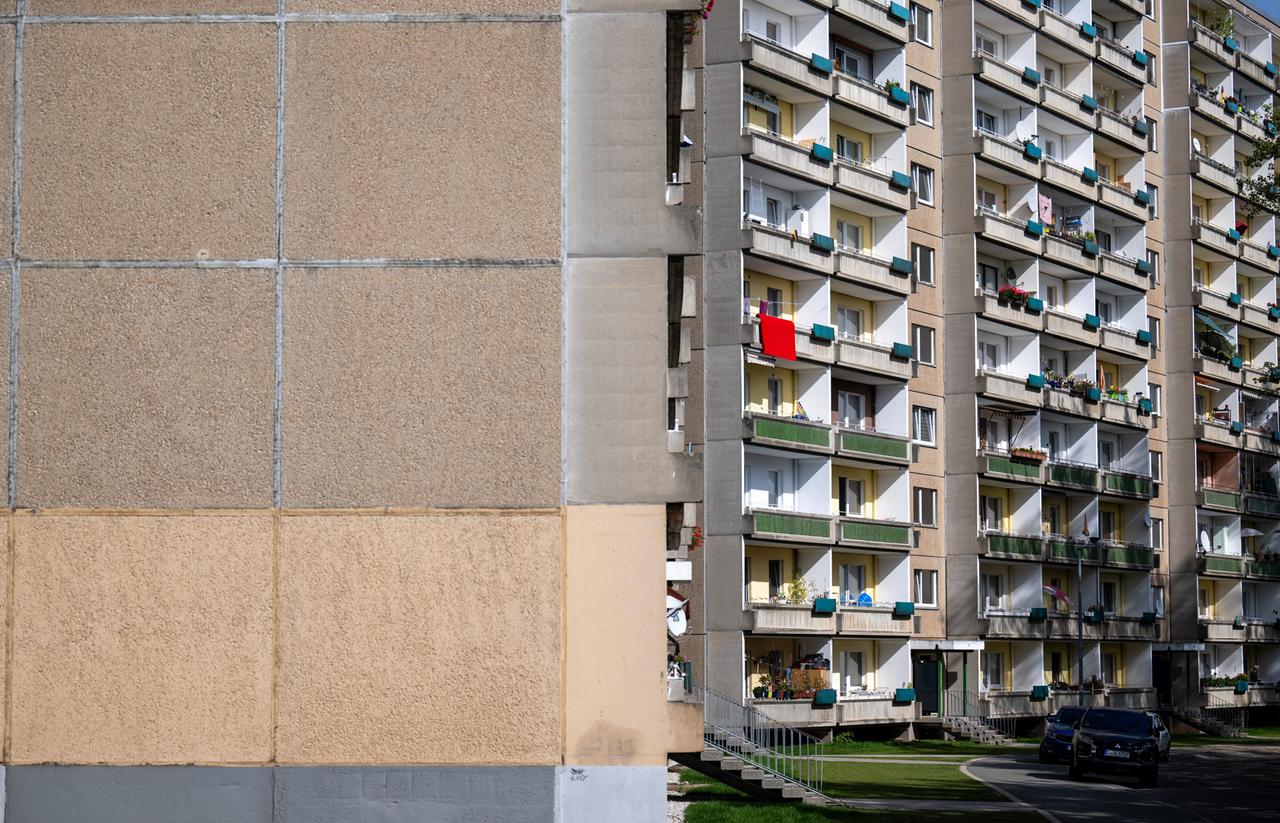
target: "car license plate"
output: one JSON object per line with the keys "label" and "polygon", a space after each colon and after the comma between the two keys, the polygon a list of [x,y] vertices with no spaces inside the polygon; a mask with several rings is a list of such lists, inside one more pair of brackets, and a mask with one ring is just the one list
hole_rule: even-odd
{"label": "car license plate", "polygon": [[1129,752],[1117,749],[1104,750],[1104,757],[1120,759],[1129,759]]}

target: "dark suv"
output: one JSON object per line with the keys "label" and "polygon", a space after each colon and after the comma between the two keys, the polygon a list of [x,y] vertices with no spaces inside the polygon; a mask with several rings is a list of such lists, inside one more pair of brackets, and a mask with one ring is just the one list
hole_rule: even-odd
{"label": "dark suv", "polygon": [[1159,764],[1159,743],[1149,717],[1143,712],[1125,709],[1107,708],[1088,708],[1075,726],[1075,733],[1072,745],[1069,774],[1072,779],[1078,779],[1087,771],[1136,773],[1142,786],[1154,787],[1157,783]]}
{"label": "dark suv", "polygon": [[1074,734],[1074,725],[1083,715],[1085,708],[1077,706],[1067,706],[1060,709],[1046,720],[1046,730],[1039,748],[1039,760],[1046,763],[1055,761],[1060,757],[1069,760]]}

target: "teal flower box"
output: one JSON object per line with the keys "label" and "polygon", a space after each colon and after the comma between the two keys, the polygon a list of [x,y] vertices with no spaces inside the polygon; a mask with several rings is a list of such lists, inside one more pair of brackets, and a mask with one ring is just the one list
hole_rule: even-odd
{"label": "teal flower box", "polygon": [[1224,48],[1229,52],[1235,52],[1238,47],[1238,43],[1234,37],[1228,36],[1223,39]]}
{"label": "teal flower box", "polygon": [[1097,100],[1093,97],[1089,95],[1082,95],[1080,106],[1087,111],[1096,111],[1099,105]]}
{"label": "teal flower box", "polygon": [[1132,129],[1136,133],[1142,136],[1147,136],[1149,129],[1147,122],[1143,119],[1139,119],[1134,121]]}
{"label": "teal flower box", "polygon": [[1233,292],[1228,295],[1227,301],[1229,306],[1234,307],[1239,307],[1242,302],[1242,296],[1238,293]]}
{"label": "teal flower box", "polygon": [[1022,0],[1022,4],[1028,7],[1039,10],[1042,6],[1042,0]]}
{"label": "teal flower box", "polygon": [[1093,387],[1086,390],[1085,398],[1087,402],[1098,403],[1101,398],[1101,388]]}
{"label": "teal flower box", "polygon": [[1044,622],[1048,616],[1048,610],[1044,607],[1034,607],[1030,609],[1029,618],[1031,622]]}
{"label": "teal flower box", "polygon": [[1024,67],[1023,76],[1024,81],[1032,85],[1039,85],[1041,81],[1041,73],[1032,67]]}
{"label": "teal flower box", "polygon": [[900,86],[894,86],[889,90],[888,95],[890,100],[900,105],[905,106],[909,104],[910,100],[910,96],[908,91]]}
{"label": "teal flower box", "polygon": [[1224,103],[1224,109],[1226,113],[1234,115],[1238,112],[1239,108],[1238,103],[1229,100]]}
{"label": "teal flower box", "polygon": [[913,616],[915,612],[915,606],[913,602],[909,601],[897,601],[894,606],[893,615],[900,618]]}
{"label": "teal flower box", "polygon": [[1030,313],[1041,313],[1044,309],[1044,303],[1042,299],[1034,297],[1027,297],[1025,304],[1025,310]]}
{"label": "teal flower box", "polygon": [[833,162],[834,158],[833,150],[827,146],[816,143],[812,145],[810,153],[812,158],[827,163]]}
{"label": "teal flower box", "polygon": [[1233,435],[1239,435],[1243,434],[1244,428],[1241,421],[1232,421],[1230,425],[1230,430]]}
{"label": "teal flower box", "polygon": [[1237,356],[1231,358],[1228,364],[1229,368],[1237,371],[1241,369],[1243,364],[1242,362],[1242,358]]}
{"label": "teal flower box", "polygon": [[909,22],[910,18],[910,12],[907,7],[896,3],[890,3],[888,12],[889,16],[903,23]]}
{"label": "teal flower box", "polygon": [[1143,274],[1150,275],[1153,267],[1148,260],[1140,260],[1135,263],[1135,269],[1138,273]]}
{"label": "teal flower box", "polygon": [[1276,443],[1280,443],[1280,430],[1276,430],[1271,432],[1271,441]]}
{"label": "teal flower box", "polygon": [[835,689],[820,689],[815,691],[813,702],[814,707],[835,707],[837,699],[837,693]]}
{"label": "teal flower box", "polygon": [[1029,374],[1026,381],[1026,388],[1034,390],[1042,390],[1044,387],[1046,382],[1044,376],[1040,374]]}
{"label": "teal flower box", "polygon": [[910,275],[913,271],[913,266],[911,260],[896,256],[891,259],[890,270],[895,273],[902,275]]}
{"label": "teal flower box", "polygon": [[1276,258],[1280,258],[1280,248],[1273,244],[1269,244],[1267,249],[1267,253],[1268,257],[1275,259]]}
{"label": "teal flower box", "polygon": [[809,241],[812,248],[828,252],[833,252],[835,247],[833,238],[826,235],[814,233]]}
{"label": "teal flower box", "polygon": [[1151,332],[1148,330],[1138,330],[1136,334],[1136,339],[1139,344],[1148,345],[1152,342],[1153,337]]}
{"label": "teal flower box", "polygon": [[1098,315],[1092,314],[1086,314],[1083,319],[1082,323],[1083,327],[1087,329],[1096,330],[1100,328],[1100,319]]}
{"label": "teal flower box", "polygon": [[1082,243],[1082,250],[1085,255],[1090,256],[1097,256],[1101,250],[1099,244],[1094,241],[1084,240]]}
{"label": "teal flower box", "polygon": [[813,603],[813,614],[835,614],[837,605],[836,599],[828,597],[817,597]]}
{"label": "teal flower box", "polygon": [[1140,623],[1144,625],[1152,625],[1156,623],[1157,619],[1156,613],[1151,611],[1143,612],[1140,618]]}
{"label": "teal flower box", "polygon": [[1049,695],[1049,689],[1048,685],[1036,685],[1032,687],[1030,699],[1035,702],[1041,702],[1046,700]]}
{"label": "teal flower box", "polygon": [[1242,236],[1241,232],[1236,229],[1232,228],[1227,231],[1227,234],[1230,239],[1235,242],[1238,242],[1242,240]]}
{"label": "teal flower box", "polygon": [[1280,320],[1280,307],[1272,306],[1268,308],[1268,313],[1269,319],[1274,320]]}
{"label": "teal flower box", "polygon": [[1234,693],[1242,695],[1248,692],[1249,685],[1247,680],[1236,680],[1234,687]]}
{"label": "teal flower box", "polygon": [[1267,62],[1264,67],[1264,72],[1269,76],[1276,76],[1278,69],[1277,65],[1272,62]]}
{"label": "teal flower box", "polygon": [[812,53],[810,61],[810,64],[813,69],[824,74],[831,74],[834,67],[833,62],[830,58],[824,57],[816,53]]}
{"label": "teal flower box", "polygon": [[811,332],[811,337],[816,340],[821,340],[830,342],[834,342],[835,338],[835,328],[831,326],[823,324],[813,324]]}
{"label": "teal flower box", "polygon": [[1027,234],[1038,236],[1042,236],[1044,232],[1044,227],[1042,223],[1034,220],[1027,220],[1024,229]]}
{"label": "teal flower box", "polygon": [[1132,58],[1132,62],[1141,67],[1145,68],[1149,63],[1150,58],[1148,54],[1143,51],[1136,51]]}
{"label": "teal flower box", "polygon": [[1042,157],[1042,152],[1041,148],[1033,143],[1026,143],[1024,146],[1024,154],[1027,158],[1039,161]]}
{"label": "teal flower box", "polygon": [[1153,413],[1153,401],[1144,397],[1138,402],[1139,409],[1139,413],[1145,415],[1149,415]]}
{"label": "teal flower box", "polygon": [[895,171],[891,173],[890,181],[890,185],[895,188],[902,190],[909,190],[911,186],[911,179],[909,175],[900,171]]}
{"label": "teal flower box", "polygon": [[1096,183],[1098,180],[1098,174],[1096,170],[1087,167],[1082,170],[1081,175],[1082,180],[1089,183]]}
{"label": "teal flower box", "polygon": [[1273,137],[1280,133],[1280,130],[1273,121],[1266,119],[1264,122],[1264,130]]}
{"label": "teal flower box", "polygon": [[1085,616],[1086,622],[1094,624],[1099,624],[1104,622],[1106,616],[1104,611],[1100,609],[1090,609]]}
{"label": "teal flower box", "polygon": [[894,699],[894,703],[913,703],[917,697],[914,688],[899,688],[895,690]]}
{"label": "teal flower box", "polygon": [[1146,206],[1150,204],[1150,194],[1146,189],[1135,191],[1134,199],[1138,204]]}
{"label": "teal flower box", "polygon": [[913,355],[913,347],[908,344],[899,342],[892,345],[891,356],[896,359],[910,359]]}
{"label": "teal flower box", "polygon": [[1097,30],[1095,25],[1090,22],[1081,22],[1079,28],[1081,34],[1088,39],[1093,40],[1097,35]]}

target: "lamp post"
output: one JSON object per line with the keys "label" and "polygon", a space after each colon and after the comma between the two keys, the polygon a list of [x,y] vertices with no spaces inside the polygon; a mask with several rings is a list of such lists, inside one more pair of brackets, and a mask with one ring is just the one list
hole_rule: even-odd
{"label": "lamp post", "polygon": [[1096,546],[1100,541],[1100,537],[1091,537],[1086,523],[1082,531],[1082,537],[1077,539],[1077,576],[1076,580],[1077,610],[1077,639],[1078,705],[1083,708],[1085,703],[1084,690],[1083,662],[1084,658],[1083,631],[1084,622],[1083,607],[1083,590],[1082,581],[1083,565],[1082,561],[1084,545],[1088,544]]}

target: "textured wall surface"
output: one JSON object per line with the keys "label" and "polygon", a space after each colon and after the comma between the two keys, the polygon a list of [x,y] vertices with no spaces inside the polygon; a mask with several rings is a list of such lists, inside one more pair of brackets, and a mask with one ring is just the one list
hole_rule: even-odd
{"label": "textured wall surface", "polygon": [[287,763],[555,763],[559,752],[561,526],[559,515],[284,517],[281,526],[280,586],[279,761]]}

